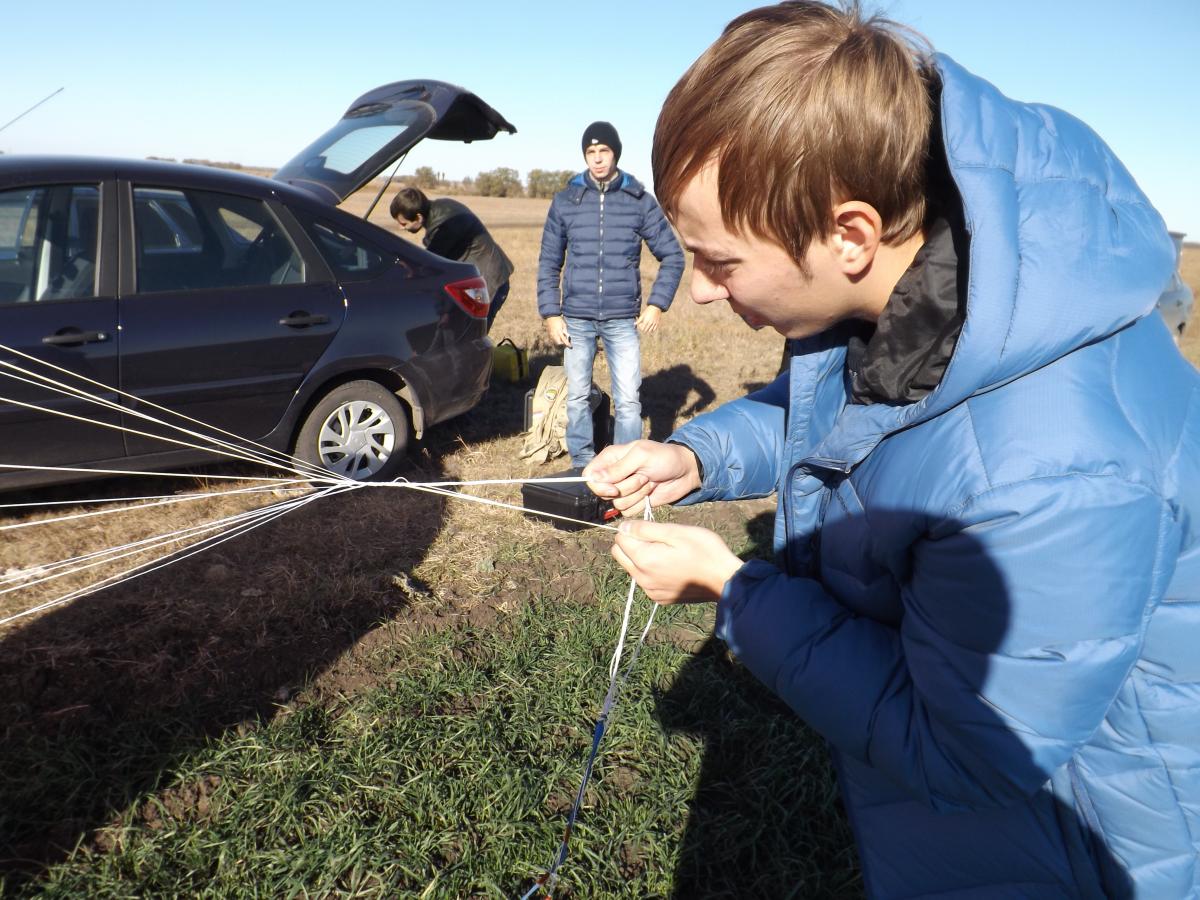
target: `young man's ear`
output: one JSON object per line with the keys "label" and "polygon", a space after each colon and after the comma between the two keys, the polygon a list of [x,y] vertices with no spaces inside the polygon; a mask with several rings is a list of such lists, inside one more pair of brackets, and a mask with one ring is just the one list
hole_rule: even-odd
{"label": "young man's ear", "polygon": [[877,210],[870,204],[860,201],[847,201],[837,205],[833,211],[835,227],[831,243],[843,273],[849,276],[859,276],[869,269],[881,242],[882,220]]}

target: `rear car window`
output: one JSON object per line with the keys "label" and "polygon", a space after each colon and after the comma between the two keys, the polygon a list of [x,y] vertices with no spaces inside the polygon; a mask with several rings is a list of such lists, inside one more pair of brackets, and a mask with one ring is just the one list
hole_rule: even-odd
{"label": "rear car window", "polygon": [[350,282],[368,280],[378,276],[383,270],[389,259],[383,252],[360,237],[354,236],[326,222],[318,220],[308,220],[303,223],[322,256],[340,281]]}
{"label": "rear car window", "polygon": [[0,305],[87,298],[95,296],[99,239],[100,198],[98,185],[54,185],[23,188],[0,192]]}
{"label": "rear car window", "polygon": [[169,189],[153,187],[135,187],[133,191],[137,287],[139,293],[170,292],[294,284],[305,281],[304,262],[287,232],[265,203],[260,200],[215,192]]}

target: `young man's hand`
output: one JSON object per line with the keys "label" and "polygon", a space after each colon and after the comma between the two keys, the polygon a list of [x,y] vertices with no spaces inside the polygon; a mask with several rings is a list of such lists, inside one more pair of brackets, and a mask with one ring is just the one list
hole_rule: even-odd
{"label": "young man's hand", "polygon": [[654,333],[658,329],[662,313],[662,311],[659,307],[648,304],[636,320],[636,326],[641,333],[646,334]]}
{"label": "young man's hand", "polygon": [[681,445],[639,440],[628,444],[610,446],[599,453],[582,472],[594,494],[612,501],[614,507],[627,516],[640,514],[644,500],[648,497],[652,506],[657,507],[671,504],[699,488],[701,483],[696,458],[692,451]]}
{"label": "young man's hand", "polygon": [[654,522],[630,520],[622,522],[612,549],[612,555],[654,602],[664,604],[683,602],[709,602],[719,600],[725,584],[742,566],[742,560],[731,552],[721,537],[706,528]]}
{"label": "young man's hand", "polygon": [[557,346],[570,347],[571,343],[564,316],[551,316],[544,319],[545,326],[551,343]]}

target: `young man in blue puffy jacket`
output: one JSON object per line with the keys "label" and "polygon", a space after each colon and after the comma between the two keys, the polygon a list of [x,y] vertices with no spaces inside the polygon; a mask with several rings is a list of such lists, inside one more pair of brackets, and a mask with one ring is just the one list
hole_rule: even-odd
{"label": "young man in blue puffy jacket", "polygon": [[612,552],[655,601],[716,601],[716,630],[745,665],[828,740],[858,845],[866,889],[873,897],[1197,897],[1200,885],[1200,375],[1180,355],[1154,306],[1176,263],[1168,230],[1126,169],[1087,126],[1055,108],[1018,103],[888,21],[810,1],[754,10],[736,19],[674,87],[659,118],[654,147],[655,187],[695,261],[691,296],[793,339],[791,367],[769,386],[690,422],[663,444],[641,441],[607,449],[585,470],[595,490],[631,514],[648,498],[654,505],[777,495],[776,564],[740,561],[712,531],[679,525],[626,521]]}
{"label": "young man in blue puffy jacket", "polygon": [[[595,455],[589,400],[597,337],[603,340],[610,373],[614,410],[614,440],[620,444],[638,440],[642,432],[640,396],[640,335],[656,332],[661,314],[669,308],[684,269],[683,253],[655,198],[633,177],[617,168],[621,150],[620,138],[611,123],[599,121],[587,126],[581,143],[588,170],[575,176],[553,199],[544,228],[538,270],[538,308],[552,343],[563,346],[568,386],[566,438],[572,465],[582,469]],[[661,264],[647,304],[642,308],[640,261],[643,240]]]}

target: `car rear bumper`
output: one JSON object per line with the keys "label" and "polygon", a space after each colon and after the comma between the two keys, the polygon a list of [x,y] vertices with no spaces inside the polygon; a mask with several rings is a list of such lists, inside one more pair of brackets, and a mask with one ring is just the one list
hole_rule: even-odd
{"label": "car rear bumper", "polygon": [[410,384],[422,409],[422,427],[426,428],[468,411],[479,403],[487,389],[493,365],[493,346],[491,340],[484,336],[423,357],[419,362],[419,376],[415,379],[413,370],[407,367],[394,369],[396,373]]}

